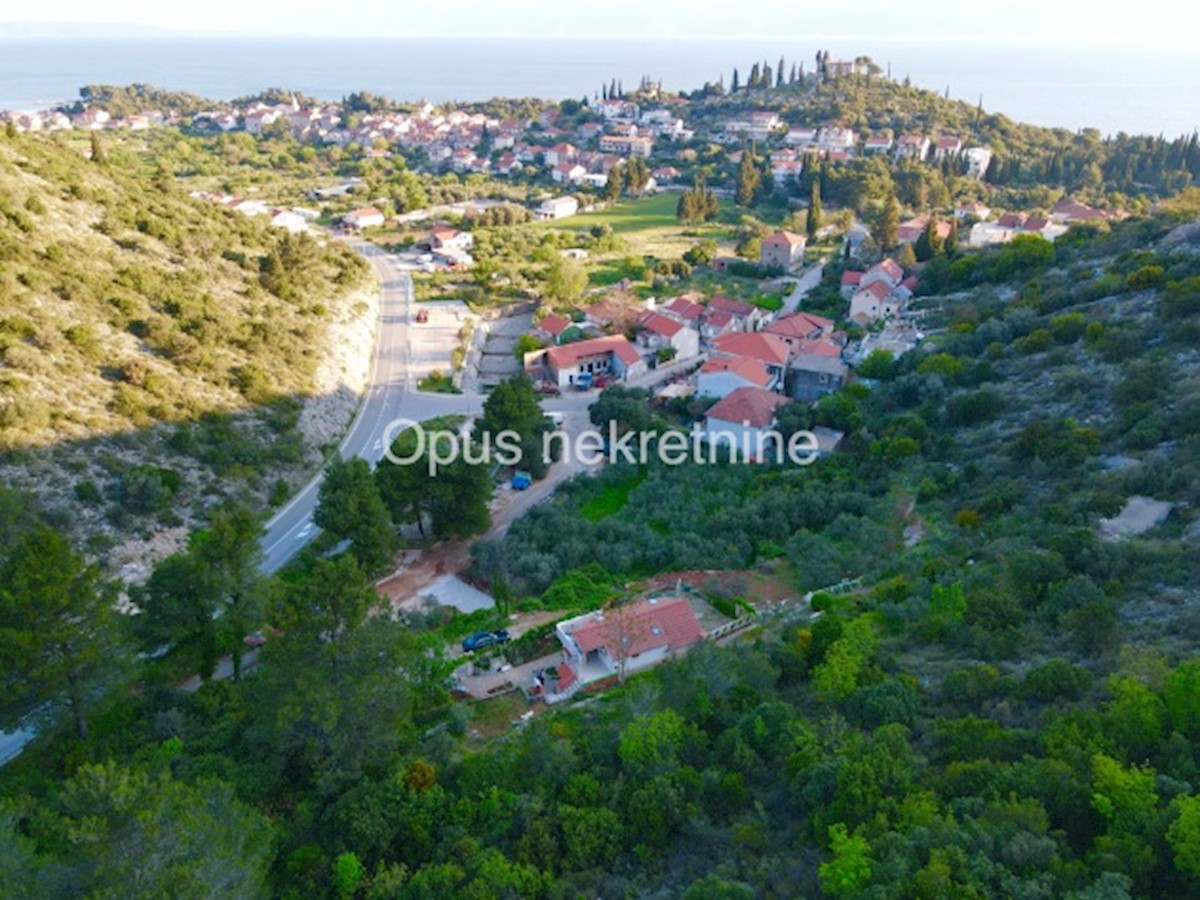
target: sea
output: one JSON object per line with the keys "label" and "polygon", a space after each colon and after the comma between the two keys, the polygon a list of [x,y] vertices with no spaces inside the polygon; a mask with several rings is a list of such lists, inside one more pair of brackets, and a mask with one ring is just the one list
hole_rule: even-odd
{"label": "sea", "polygon": [[1071,129],[1096,128],[1102,133],[1190,134],[1200,126],[1200,54],[1191,46],[1097,46],[1081,42],[1012,44],[989,42],[824,38],[807,43],[798,40],[648,39],[316,38],[170,37],[35,38],[0,37],[0,109],[30,110],[77,98],[79,86],[91,83],[125,84],[140,82],[223,100],[249,95],[269,87],[283,87],[325,100],[336,100],[354,91],[368,91],[404,101],[471,101],[499,97],[580,98],[594,95],[615,78],[629,89],[645,74],[670,89],[693,89],[723,76],[727,86],[734,66],[744,78],[755,60],[803,62],[810,71],[817,49],[829,49],[834,59],[869,55],[894,77],[1002,113],[1018,121]]}

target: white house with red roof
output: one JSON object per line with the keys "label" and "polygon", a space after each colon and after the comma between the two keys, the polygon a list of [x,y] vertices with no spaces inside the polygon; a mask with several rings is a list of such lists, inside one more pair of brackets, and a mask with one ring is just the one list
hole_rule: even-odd
{"label": "white house with red roof", "polygon": [[896,159],[910,158],[922,162],[928,155],[931,143],[927,136],[915,134],[903,134],[896,140]]}
{"label": "white house with red roof", "polygon": [[864,151],[866,154],[881,153],[886,153],[891,151],[894,145],[894,141],[890,136],[884,135],[873,135],[866,138],[864,142]]}
{"label": "white house with red roof", "polygon": [[735,458],[745,460],[762,460],[770,457],[774,451],[773,434],[778,407],[789,401],[787,397],[758,386],[747,386],[736,388],[710,408],[706,415],[705,434],[708,442],[726,446]]}
{"label": "white house with red roof", "polygon": [[704,639],[705,634],[687,598],[682,596],[650,597],[609,609],[590,612],[558,623],[555,631],[562,646],[563,660],[547,677],[544,684],[545,700],[550,703],[566,699],[585,686],[646,669],[682,652]]}
{"label": "white house with red roof", "polygon": [[536,380],[547,381],[561,389],[589,384],[598,378],[622,380],[648,372],[647,364],[634,346],[624,335],[611,335],[533,351],[524,355],[524,369]]}
{"label": "white house with red roof", "polygon": [[763,332],[724,333],[713,341],[710,350],[710,357],[716,359],[720,358],[741,357],[757,360],[766,366],[768,373],[780,383],[787,366],[790,355],[788,343],[780,336]]}
{"label": "white house with red roof", "polygon": [[447,225],[435,225],[430,231],[426,242],[431,250],[453,249],[460,250],[470,249],[473,245],[473,235],[469,232],[461,231]]}
{"label": "white house with red roof", "polygon": [[375,227],[383,225],[385,221],[385,215],[375,207],[365,207],[348,212],[341,217],[342,224],[347,228],[353,230],[360,230],[371,227]]}
{"label": "white house with red roof", "polygon": [[803,236],[784,230],[778,230],[761,241],[760,264],[764,267],[789,271],[803,262],[806,240]]}
{"label": "white house with red roof", "polygon": [[555,183],[564,184],[576,184],[581,182],[587,174],[587,170],[582,165],[572,162],[563,162],[555,165],[551,172],[552,179]]}
{"label": "white house with red roof", "polygon": [[724,398],[738,388],[747,387],[755,387],[771,390],[776,386],[776,381],[767,370],[766,365],[760,361],[743,357],[709,359],[705,362],[697,374],[696,387],[696,395],[705,398]]}
{"label": "white house with red roof", "polygon": [[702,295],[695,293],[687,293],[672,298],[665,302],[658,308],[661,313],[698,328],[705,311],[705,306],[700,302]]}
{"label": "white house with red roof", "polygon": [[547,166],[556,166],[561,163],[572,162],[576,161],[578,150],[574,145],[564,142],[560,142],[546,149],[544,155],[544,160]]}
{"label": "white house with red roof", "polygon": [[736,321],[736,330],[747,331],[758,331],[770,320],[770,313],[760,307],[725,295],[717,294],[712,297],[708,304],[710,312],[714,310],[728,312]]}
{"label": "white house with red roof", "polygon": [[864,273],[852,270],[844,270],[840,279],[840,292],[843,298],[848,300],[859,288]]}
{"label": "white house with red roof", "polygon": [[935,161],[941,161],[947,157],[958,155],[963,151],[963,143],[959,138],[951,136],[940,136],[934,148],[934,157]]}
{"label": "white house with red roof", "polygon": [[557,344],[566,330],[572,326],[572,322],[568,317],[551,313],[545,316],[538,322],[535,330],[551,342]]}
{"label": "white house with red roof", "polygon": [[793,354],[799,342],[803,340],[815,340],[832,335],[834,322],[830,319],[805,312],[797,312],[780,316],[765,327],[764,333],[782,340],[788,348],[789,355]]}
{"label": "white house with red roof", "polygon": [[639,318],[637,340],[642,346],[655,350],[673,349],[676,359],[684,359],[696,356],[699,352],[699,331],[679,320],[651,310]]}

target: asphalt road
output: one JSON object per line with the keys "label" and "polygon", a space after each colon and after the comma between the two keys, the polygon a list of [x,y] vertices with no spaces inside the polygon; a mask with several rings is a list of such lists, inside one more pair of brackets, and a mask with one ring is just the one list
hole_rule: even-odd
{"label": "asphalt road", "polygon": [[[472,394],[451,395],[420,392],[415,389],[416,376],[412,368],[412,335],[409,328],[414,314],[413,287],[410,272],[404,262],[365,242],[355,242],[354,247],[370,260],[381,285],[380,319],[377,326],[370,383],[359,410],[339,448],[341,458],[363,457],[373,464],[384,456],[384,436],[390,423],[402,417],[417,421],[450,414],[476,414],[481,410],[482,397]],[[319,530],[312,520],[323,475],[318,474],[269,521],[262,541],[265,571],[274,572],[315,537]]]}

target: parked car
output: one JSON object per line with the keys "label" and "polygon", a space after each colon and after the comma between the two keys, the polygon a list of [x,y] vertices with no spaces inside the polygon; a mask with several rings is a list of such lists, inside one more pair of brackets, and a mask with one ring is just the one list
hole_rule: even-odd
{"label": "parked car", "polygon": [[494,631],[483,631],[474,633],[463,640],[462,646],[463,652],[471,652],[491,646],[508,642],[510,637],[506,628]]}
{"label": "parked car", "polygon": [[427,323],[429,315],[427,308],[422,308],[418,310],[416,317],[416,323]]}
{"label": "parked car", "polygon": [[267,639],[260,629],[243,638],[243,644],[249,648],[256,648],[260,647],[266,643]]}

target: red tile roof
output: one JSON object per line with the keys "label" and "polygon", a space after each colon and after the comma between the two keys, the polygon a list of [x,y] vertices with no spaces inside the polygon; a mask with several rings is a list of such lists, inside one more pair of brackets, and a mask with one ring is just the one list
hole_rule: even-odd
{"label": "red tile roof", "polygon": [[818,356],[826,358],[840,358],[841,348],[831,340],[826,338],[801,341],[797,347],[797,355]]}
{"label": "red tile roof", "polygon": [[563,316],[555,314],[549,314],[542,318],[537,327],[541,330],[556,338],[560,336],[572,323],[571,320]]}
{"label": "red tile roof", "polygon": [[655,312],[650,312],[638,323],[644,329],[669,338],[680,332],[684,327],[682,323],[676,320]]}
{"label": "red tile roof", "polygon": [[729,358],[712,359],[704,363],[700,370],[701,374],[710,374],[724,372],[728,372],[761,387],[765,387],[771,382],[771,377],[762,362],[754,359],[733,357]]}
{"label": "red tile roof", "polygon": [[612,353],[627,364],[637,361],[640,357],[635,349],[623,335],[609,336],[576,342],[550,348],[546,351],[547,361],[556,369],[563,369],[577,364],[583,359]]}
{"label": "red tile roof", "polygon": [[759,360],[770,365],[782,366],[786,364],[789,354],[787,343],[777,335],[758,332],[751,333],[733,333],[721,335],[714,340],[712,346],[716,353],[728,356],[742,356]]}
{"label": "red tile roof", "polygon": [[718,309],[708,313],[706,317],[706,324],[713,328],[722,329],[729,325],[734,321],[734,317],[729,311]]}
{"label": "red tile roof", "polygon": [[805,238],[797,234],[784,230],[778,230],[762,240],[762,244],[767,245],[788,246],[792,246],[805,243]]}
{"label": "red tile roof", "polygon": [[731,313],[732,315],[744,317],[750,315],[755,309],[754,305],[723,295],[718,294],[713,296],[709,302],[708,306],[710,310],[722,310]]}
{"label": "red tile roof", "polygon": [[830,319],[803,312],[796,312],[777,319],[767,326],[765,333],[772,335],[777,335],[785,339],[805,338],[819,334],[832,328],[833,323]]}
{"label": "red tile roof", "polygon": [[555,670],[558,677],[557,691],[561,693],[569,688],[578,681],[578,677],[572,667],[565,663],[557,665]]}
{"label": "red tile roof", "polygon": [[894,283],[898,283],[902,279],[904,275],[902,267],[894,260],[890,258],[886,258],[870,268],[866,274],[881,273]]}
{"label": "red tile roof", "polygon": [[663,305],[663,311],[688,321],[692,321],[698,319],[704,310],[702,306],[685,295],[680,295],[672,299]]}
{"label": "red tile roof", "polygon": [[703,639],[704,634],[688,601],[683,597],[667,597],[643,601],[622,607],[617,611],[606,612],[574,629],[572,636],[584,654],[604,647],[615,660],[638,655],[648,650],[664,646],[671,650],[687,647]]}
{"label": "red tile roof", "polygon": [[884,281],[873,281],[866,287],[861,290],[870,294],[878,300],[882,301],[892,292],[893,286]]}
{"label": "red tile roof", "polygon": [[777,407],[787,402],[789,398],[758,387],[748,386],[735,389],[707,411],[708,418],[738,424],[747,424],[753,427],[762,428],[769,427],[774,420]]}
{"label": "red tile roof", "polygon": [[842,273],[840,284],[843,286],[856,286],[860,283],[864,273],[856,271],[847,270]]}

